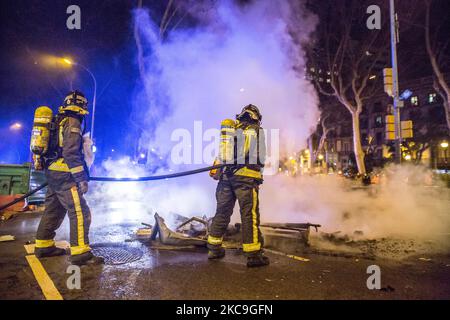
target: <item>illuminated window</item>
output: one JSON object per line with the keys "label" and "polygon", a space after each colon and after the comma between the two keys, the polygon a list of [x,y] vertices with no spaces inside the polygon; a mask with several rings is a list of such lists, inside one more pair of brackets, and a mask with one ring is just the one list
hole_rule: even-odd
{"label": "illuminated window", "polygon": [[383,117],[381,116],[376,116],[375,119],[375,126],[378,127],[382,127],[383,125]]}
{"label": "illuminated window", "polygon": [[417,96],[415,96],[411,97],[411,101],[410,99],[412,105],[417,106],[419,105],[419,100]]}
{"label": "illuminated window", "polygon": [[430,93],[428,97],[428,101],[430,104],[436,102],[437,95],[435,94],[437,93]]}

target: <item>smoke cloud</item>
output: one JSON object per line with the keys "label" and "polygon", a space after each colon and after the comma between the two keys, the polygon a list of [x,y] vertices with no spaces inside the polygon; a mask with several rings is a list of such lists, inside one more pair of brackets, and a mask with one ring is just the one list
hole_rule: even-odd
{"label": "smoke cloud", "polygon": [[[259,107],[263,116],[263,127],[269,130],[278,129],[281,152],[294,152],[304,146],[318,119],[317,95],[313,87],[305,78],[303,72],[305,61],[300,43],[306,40],[315,27],[315,17],[304,10],[300,4],[294,5],[287,1],[265,1],[251,2],[244,5],[231,1],[221,1],[211,8],[209,3],[204,10],[193,10],[187,5],[183,6],[196,21],[195,27],[174,29],[163,42],[160,38],[158,25],[152,19],[148,9],[139,9],[134,12],[136,30],[143,54],[144,81],[135,101],[134,118],[140,118],[144,130],[141,139],[141,147],[158,153],[158,159],[169,159],[165,164],[159,166],[159,173],[193,168],[193,165],[175,165],[170,159],[171,149],[180,141],[173,141],[172,134],[184,128],[191,136],[188,145],[191,149],[192,163],[199,165],[211,165],[212,159],[206,159],[202,156],[204,148],[212,142],[203,141],[203,133],[209,129],[219,129],[222,119],[234,118],[246,104],[252,103]],[[152,219],[146,214],[156,211],[168,218],[170,211],[185,215],[213,215],[215,210],[215,182],[205,174],[190,177],[142,184],[98,184],[90,197],[100,211],[116,210],[104,204],[112,203],[116,206],[126,206],[121,210],[145,212],[148,220]],[[145,170],[134,165],[130,159],[125,158],[119,161],[106,161],[102,167],[104,175],[117,176],[144,175]],[[137,201],[145,204],[133,210],[125,203]],[[200,138],[194,128],[201,124]],[[279,154],[268,154],[273,158],[278,158]],[[194,161],[199,152],[201,161]],[[270,131],[267,136],[269,146],[271,135]]]}
{"label": "smoke cloud", "polygon": [[[300,42],[307,41],[316,24],[316,19],[299,5],[294,6],[288,1],[257,1],[241,6],[229,1],[222,1],[205,16],[197,15],[198,23],[195,28],[174,30],[164,42],[160,41],[158,27],[145,9],[135,11],[135,21],[144,46],[146,75],[142,90],[136,97],[136,113],[143,116],[145,128],[141,143],[149,149],[154,149],[166,160],[176,142],[170,140],[175,129],[185,128],[194,136],[194,122],[201,121],[204,130],[219,127],[222,119],[234,117],[244,105],[251,103],[259,106],[263,116],[263,128],[280,130],[280,151],[285,154],[302,149],[318,118],[317,94],[302,72],[305,61]],[[261,188],[261,220],[268,222],[308,222],[322,224],[325,232],[341,231],[350,234],[358,229],[367,237],[416,237],[425,238],[448,232],[450,205],[448,189],[422,186],[431,172],[417,167],[387,168],[385,181],[372,189],[354,189],[348,181],[332,176],[301,176],[294,178],[281,175],[267,176]],[[107,212],[111,215],[106,219],[94,218],[95,223],[116,223],[125,217],[152,223],[152,214],[156,211],[169,219],[171,211],[188,216],[214,216],[216,182],[204,174],[172,180],[143,183],[98,183],[88,197],[96,212]],[[103,163],[102,173],[111,176],[138,176],[147,174],[146,170],[133,164],[129,158]],[[176,166],[169,161],[159,172],[179,171],[194,166]],[[239,221],[238,206],[232,219]]]}
{"label": "smoke cloud", "polygon": [[[199,20],[196,28],[176,29],[169,34],[168,39],[160,42],[158,26],[151,20],[148,10],[142,9],[135,12],[136,23],[144,46],[149,53],[145,58],[146,80],[144,84],[145,89],[138,98],[139,106],[145,109],[145,119],[148,124],[146,135],[148,148],[157,145],[161,153],[168,153],[175,143],[171,141],[171,134],[178,128],[184,128],[193,133],[194,121],[201,121],[204,130],[212,128],[219,128],[222,119],[233,118],[247,104],[252,103],[259,107],[263,116],[263,126],[267,129],[280,129],[283,150],[296,151],[305,144],[306,139],[315,125],[319,115],[317,105],[317,95],[312,85],[304,78],[303,69],[305,64],[303,52],[298,42],[307,38],[315,26],[314,16],[301,14],[301,6],[293,6],[287,1],[255,1],[242,7],[231,1],[221,1],[207,12],[202,10],[192,14]],[[290,32],[295,23],[295,33]],[[147,95],[147,103],[141,103]]]}
{"label": "smoke cloud", "polygon": [[380,177],[380,183],[369,188],[362,188],[358,185],[345,179],[340,179],[333,175],[290,177],[279,175],[272,177],[268,177],[261,193],[261,203],[263,210],[262,219],[267,221],[302,222],[320,223],[324,232],[338,232],[351,236],[357,231],[362,231],[364,238],[378,238],[387,237],[420,239],[424,240],[440,238],[444,239],[450,228],[450,190],[438,182],[431,182],[432,173],[429,169],[418,166],[405,166],[390,166],[384,169]]}

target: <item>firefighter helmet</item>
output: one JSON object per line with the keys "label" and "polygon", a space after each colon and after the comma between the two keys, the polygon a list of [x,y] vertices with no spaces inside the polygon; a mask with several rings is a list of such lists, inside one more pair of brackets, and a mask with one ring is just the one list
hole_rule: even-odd
{"label": "firefighter helmet", "polygon": [[76,114],[85,115],[89,113],[88,110],[88,102],[86,98],[83,93],[77,90],[68,93],[64,100],[63,105],[59,108],[59,112],[61,113],[65,113],[66,111],[70,111],[76,113]]}
{"label": "firefighter helmet", "polygon": [[235,117],[239,120],[240,120],[246,117],[248,117],[254,121],[261,122],[262,118],[262,116],[259,110],[255,105],[251,104],[249,104],[243,108],[240,114]]}

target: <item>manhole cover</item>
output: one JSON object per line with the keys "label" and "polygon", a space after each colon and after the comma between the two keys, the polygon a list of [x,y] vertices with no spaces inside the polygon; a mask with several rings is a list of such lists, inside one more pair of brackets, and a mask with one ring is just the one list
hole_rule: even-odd
{"label": "manhole cover", "polygon": [[99,256],[104,258],[105,264],[110,265],[117,265],[124,264],[139,260],[142,257],[143,253],[140,249],[122,244],[112,243],[101,243],[91,245],[92,250],[94,255]]}

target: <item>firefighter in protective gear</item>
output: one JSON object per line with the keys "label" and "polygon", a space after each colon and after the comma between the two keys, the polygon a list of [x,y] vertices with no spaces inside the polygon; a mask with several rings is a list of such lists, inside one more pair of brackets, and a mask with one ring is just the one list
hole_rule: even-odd
{"label": "firefighter in protective gear", "polygon": [[55,126],[51,136],[49,150],[44,159],[44,168],[48,184],[48,188],[45,200],[45,210],[37,231],[35,253],[37,257],[46,257],[66,254],[66,250],[55,247],[55,232],[60,226],[67,212],[69,217],[70,227],[70,260],[72,264],[82,265],[88,263],[102,263],[102,258],[93,256],[89,243],[88,233],[91,221],[91,215],[90,210],[83,196],[88,190],[88,174],[82,150],[82,123],[87,112],[87,99],[80,91],[72,91],[67,95],[54,120]]}
{"label": "firefighter in protective gear", "polygon": [[[225,251],[221,244],[232,214],[237,199],[239,204],[242,224],[243,250],[247,258],[247,267],[257,267],[269,264],[269,259],[262,254],[263,239],[259,227],[260,222],[259,203],[259,186],[263,183],[262,172],[264,166],[266,149],[264,132],[260,125],[262,117],[257,107],[253,105],[246,105],[240,114],[236,116],[236,121],[230,120],[224,120],[222,124],[220,148],[218,160],[222,163],[230,163],[229,154],[230,149],[234,150],[233,154],[232,165],[226,167],[220,174],[218,185],[216,191],[217,209],[211,225],[208,237],[208,259],[218,259],[224,257]],[[231,147],[227,144],[231,142],[233,143]]]}

